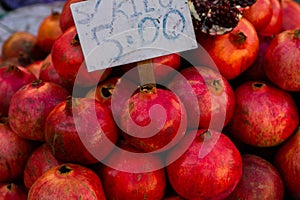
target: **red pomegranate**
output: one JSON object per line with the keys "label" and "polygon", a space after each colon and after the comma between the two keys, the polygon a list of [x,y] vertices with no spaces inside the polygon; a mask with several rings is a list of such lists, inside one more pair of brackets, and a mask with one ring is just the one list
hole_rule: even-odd
{"label": "red pomegranate", "polygon": [[288,30],[299,29],[300,29],[300,3],[293,0],[283,0],[281,1],[282,11],[282,18],[283,16],[282,22],[283,20],[282,27],[282,31]]}
{"label": "red pomegranate", "polygon": [[62,33],[62,31],[59,24],[60,22],[60,13],[55,11],[52,11],[52,13],[44,18],[40,24],[38,28],[37,37],[37,46],[43,51],[48,54],[51,52],[51,49],[55,41]]}
{"label": "red pomegranate", "polygon": [[107,68],[106,70],[99,70],[91,72],[88,72],[87,68],[85,64],[83,53],[80,44],[79,37],[76,30],[75,26],[72,26],[59,37],[55,42],[52,47],[51,54],[53,65],[60,77],[67,82],[72,85],[76,82],[76,86],[87,87],[97,85],[97,83],[103,81],[107,77],[111,70],[111,68]]}
{"label": "red pomegranate", "polygon": [[217,68],[224,77],[229,80],[234,79],[251,66],[251,65],[255,60],[258,53],[259,47],[259,42],[258,38],[257,33],[254,27],[249,21],[244,18],[242,18],[236,27],[229,33],[223,35],[217,36],[212,36],[201,34],[197,35],[197,39],[200,45],[202,45],[209,54],[215,63]]}
{"label": "red pomegranate", "polygon": [[28,200],[51,199],[78,199],[101,200],[106,200],[103,190],[101,181],[99,177],[90,169],[80,165],[72,164],[63,164],[52,168],[42,175],[32,186],[29,191]]}
{"label": "red pomegranate", "polygon": [[287,190],[287,194],[289,195],[291,199],[300,199],[300,190],[299,192],[300,184],[299,180],[300,174],[300,129],[298,129],[298,131],[285,143],[279,149],[276,155],[275,156],[275,165],[278,169],[282,177]]}
{"label": "red pomegranate", "polygon": [[7,200],[27,200],[27,192],[23,186],[14,184],[15,183],[0,183],[0,199]]}
{"label": "red pomegranate", "polygon": [[185,108],[177,96],[173,93],[165,89],[161,89],[149,84],[140,87],[140,91],[135,94],[128,100],[127,104],[122,111],[121,118],[121,128],[123,131],[123,135],[126,141],[140,150],[145,152],[162,151],[166,150],[174,146],[184,136],[187,126],[186,110]]}
{"label": "red pomegranate", "polygon": [[14,93],[18,90],[23,86],[30,83],[36,79],[34,75],[27,69],[20,66],[14,65],[8,65],[10,66],[5,66],[0,68],[0,116],[6,116],[8,115],[8,111],[11,99]]}
{"label": "red pomegranate", "polygon": [[46,119],[48,115],[51,111],[56,105],[64,100],[69,94],[65,89],[58,85],[54,83],[37,80],[23,87],[16,92],[12,97],[9,109],[8,115],[9,119],[9,123],[12,129],[21,137],[27,139],[39,141],[45,141],[44,132],[44,128]]}
{"label": "red pomegranate", "polygon": [[254,26],[257,31],[258,31],[266,27],[270,22],[273,14],[273,10],[271,0],[257,0],[254,4],[244,10],[243,15],[246,19],[248,19],[250,23]]}
{"label": "red pomegranate", "polygon": [[282,32],[275,37],[271,42],[269,46],[266,51],[264,61],[264,69],[267,76],[271,82],[283,89],[289,91],[300,91],[300,76],[299,72],[300,68],[300,29],[295,30],[289,30]]}
{"label": "red pomegranate", "polygon": [[235,111],[231,120],[228,126],[229,132],[233,137],[247,144],[260,147],[269,147],[278,145],[286,140],[295,130],[299,122],[299,118],[297,108],[293,99],[290,94],[269,84],[257,81],[249,81],[251,82],[246,82],[237,87],[235,91],[236,101]]}
{"label": "red pomegranate", "polygon": [[[242,176],[242,159],[238,150],[228,137],[221,133],[213,130],[200,129],[192,132],[197,132],[190,146],[186,146],[188,141],[193,137],[193,133],[189,132],[183,140],[169,154],[166,161],[168,162],[178,156],[178,152],[183,148],[188,148],[183,154],[179,153],[179,158],[166,167],[169,182],[176,193],[187,199],[201,200],[212,199],[218,200],[225,199],[235,188]],[[202,151],[208,151],[206,155],[200,155]]]}
{"label": "red pomegranate", "polygon": [[26,163],[28,158],[35,149],[35,144],[30,141],[25,140],[21,138],[14,132],[10,129],[8,122],[3,118],[0,123],[0,182],[10,182],[20,180],[22,180],[23,172]]}
{"label": "red pomegranate", "polygon": [[[232,116],[234,109],[235,99],[233,90],[227,80],[223,76],[213,69],[201,66],[202,67],[189,67],[181,70],[179,75],[175,76],[167,86],[178,95],[185,107],[187,111],[188,121],[188,126],[192,128],[211,128],[220,130],[228,123]],[[196,96],[196,101],[192,101],[192,96]],[[184,75],[184,78],[180,77]],[[197,113],[197,107],[199,108]]]}
{"label": "red pomegranate", "polygon": [[262,199],[283,200],[284,198],[284,187],[283,182],[280,175],[275,167],[271,163],[260,157],[254,155],[248,154],[242,155],[243,161],[243,174],[241,179],[235,189],[226,200],[248,200],[249,198],[256,199]]}
{"label": "red pomegranate", "polygon": [[63,33],[64,32],[70,27],[75,25],[72,15],[70,7],[71,4],[74,3],[82,1],[85,1],[83,0],[66,0],[62,9],[59,23],[60,27]]}
{"label": "red pomegranate", "polygon": [[[99,165],[95,170],[100,176],[107,199],[128,199],[132,200],[151,199],[161,199],[165,195],[166,185],[166,177],[164,168],[161,168],[163,164],[159,157],[152,155],[144,155],[142,152],[127,144],[121,144],[120,146],[122,150],[120,151],[115,151],[105,160],[104,164]],[[105,165],[107,163],[111,164],[109,166]],[[133,154],[128,154],[128,152],[135,153]]]}
{"label": "red pomegranate", "polygon": [[51,151],[49,147],[44,143],[31,154],[26,163],[24,170],[24,174],[23,178],[26,189],[29,190],[33,183],[43,174],[51,168],[58,165],[63,163],[59,161],[53,156]]}
{"label": "red pomegranate", "polygon": [[26,68],[34,74],[37,79],[39,79],[40,73],[42,66],[43,61],[41,60],[37,60],[39,61],[36,61],[26,66]]}
{"label": "red pomegranate", "polygon": [[49,146],[53,155],[58,159],[64,162],[68,162],[77,163],[85,165],[97,163],[109,154],[113,149],[118,137],[116,126],[111,115],[109,108],[98,102],[87,98],[68,98],[67,100],[57,105],[50,113],[47,118],[45,129],[45,137],[47,145]]}

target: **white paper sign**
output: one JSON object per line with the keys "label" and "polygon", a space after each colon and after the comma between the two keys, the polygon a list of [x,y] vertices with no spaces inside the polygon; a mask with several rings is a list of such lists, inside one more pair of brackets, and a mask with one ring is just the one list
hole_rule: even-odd
{"label": "white paper sign", "polygon": [[88,70],[92,71],[148,59],[160,56],[184,51],[197,48],[197,44],[187,0],[90,0],[72,4],[71,9],[81,44]]}

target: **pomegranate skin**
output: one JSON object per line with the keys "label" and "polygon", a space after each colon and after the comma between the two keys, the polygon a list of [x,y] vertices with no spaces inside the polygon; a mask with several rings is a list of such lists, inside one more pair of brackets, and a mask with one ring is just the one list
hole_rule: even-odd
{"label": "pomegranate skin", "polygon": [[285,143],[280,147],[276,155],[275,156],[274,162],[279,171],[282,176],[287,192],[287,193],[291,198],[292,199],[296,199],[294,200],[300,199],[300,190],[299,192],[300,184],[299,180],[300,174],[300,129],[298,129],[296,133]]}
{"label": "pomegranate skin", "polygon": [[[98,166],[95,170],[102,180],[103,186],[107,199],[129,200],[152,199],[162,199],[165,193],[166,187],[166,176],[164,168],[160,168],[163,164],[159,157],[152,155],[137,155],[142,153],[142,152],[127,144],[121,144],[120,147],[125,150],[119,153],[118,151],[113,152],[104,163],[110,163],[114,167],[107,166],[102,164]],[[123,152],[126,151],[137,153],[133,155],[128,155]],[[138,172],[141,170],[146,169],[148,170],[144,172]]]}
{"label": "pomegranate skin", "polygon": [[[176,193],[187,199],[200,200],[212,199],[217,200],[225,199],[234,189],[238,183],[242,175],[242,159],[240,153],[228,137],[223,134],[212,130],[201,129],[193,131],[198,131],[192,143],[184,153],[175,161],[166,167],[169,182]],[[173,156],[177,157],[177,151],[180,151],[180,148],[186,148],[186,141],[190,139],[194,135],[189,132],[183,141],[171,151],[167,158],[168,159],[173,160]],[[205,156],[200,156],[200,151],[212,147],[211,151]]]}
{"label": "pomegranate skin", "polygon": [[123,136],[128,143],[145,152],[164,151],[174,146],[184,136],[187,126],[187,120],[185,108],[177,96],[173,93],[167,90],[153,87],[141,89],[141,91],[133,95],[128,101],[128,105],[126,105],[122,111],[121,120],[121,128],[123,131]]}
{"label": "pomegranate skin", "polygon": [[242,158],[243,158],[243,174],[241,179],[235,189],[226,200],[237,200],[235,199],[244,200],[260,200],[262,199],[283,200],[284,196],[284,187],[283,182],[280,175],[277,170],[272,164],[260,157],[254,155],[248,154],[244,154]]}
{"label": "pomegranate skin", "polygon": [[13,183],[0,183],[0,199],[7,200],[27,200],[27,192],[24,187],[20,186],[22,185],[17,185]]}
{"label": "pomegranate skin", "polygon": [[283,0],[281,1],[283,21],[282,26],[282,31],[288,30],[299,29],[300,29],[300,3],[293,0]]}
{"label": "pomegranate skin", "polygon": [[285,90],[290,91],[300,91],[300,73],[299,75],[300,67],[300,29],[295,30],[288,30],[281,33],[275,36],[275,38],[271,41],[269,46],[266,51],[264,61],[264,69],[266,74],[270,81],[279,87]]}
{"label": "pomegranate skin", "polygon": [[[235,99],[233,90],[227,80],[220,74],[216,71],[212,69],[206,67],[200,66],[202,67],[189,67],[184,69],[180,71],[180,74],[184,76],[185,79],[182,79],[181,76],[175,76],[171,81],[168,86],[171,90],[176,92],[179,97],[184,105],[187,111],[188,121],[188,127],[193,128],[209,128],[209,127],[214,129],[221,128],[227,124],[231,118],[234,110]],[[190,95],[194,95],[198,98],[198,102],[193,102]],[[196,111],[195,107],[199,107],[199,112]],[[189,91],[191,86],[193,91]],[[222,121],[224,124],[219,125]],[[194,121],[198,119],[200,121]]]}
{"label": "pomegranate skin", "polygon": [[75,25],[72,15],[70,7],[71,4],[74,3],[83,1],[85,0],[67,0],[64,5],[62,9],[61,14],[59,21],[59,25],[62,31],[63,32],[64,32],[69,28]]}
{"label": "pomegranate skin", "polygon": [[35,148],[35,144],[30,141],[20,138],[16,133],[12,131],[7,122],[3,123],[1,121],[0,126],[0,178],[0,182],[10,182],[20,180],[22,180],[23,172],[27,160]]}
{"label": "pomegranate skin", "polygon": [[8,111],[11,99],[14,93],[18,90],[23,86],[30,83],[35,80],[36,80],[35,76],[27,69],[23,67],[14,65],[8,65],[10,66],[5,66],[0,68],[0,116],[6,116],[8,115]]}
{"label": "pomegranate skin", "polygon": [[24,179],[24,184],[27,190],[29,190],[33,183],[44,173],[51,168],[58,165],[62,163],[55,158],[52,154],[50,148],[44,143],[31,154],[26,163],[24,170],[23,181]]}
{"label": "pomegranate skin", "polygon": [[[75,99],[68,98],[67,100],[62,102],[55,107],[47,117],[45,129],[45,137],[47,145],[49,146],[54,157],[61,161],[81,164],[85,165],[97,163],[109,154],[112,150],[118,138],[118,133],[110,111],[107,107],[92,99],[84,98],[73,98]],[[110,139],[110,143],[108,142],[106,138]]]}
{"label": "pomegranate skin", "polygon": [[41,199],[45,200],[60,199],[71,199],[94,200],[106,200],[103,190],[101,181],[99,177],[93,171],[88,168],[75,164],[70,164],[66,163],[52,168],[42,175],[32,186],[29,191],[28,196],[28,200],[37,200]]}
{"label": "pomegranate skin", "polygon": [[37,80],[23,87],[15,93],[12,97],[8,115],[9,117],[9,123],[13,131],[17,133],[20,137],[31,140],[41,141],[45,141],[44,132],[44,128],[46,119],[48,115],[51,111],[56,105],[64,100],[69,94],[65,89],[58,85],[54,83]]}
{"label": "pomegranate skin", "polygon": [[235,111],[231,120],[228,126],[229,133],[235,138],[247,144],[260,147],[269,147],[278,145],[286,140],[295,130],[299,122],[299,118],[297,108],[293,99],[290,94],[269,84],[261,82],[249,81],[251,82],[246,82],[238,86],[235,91],[236,103]]}

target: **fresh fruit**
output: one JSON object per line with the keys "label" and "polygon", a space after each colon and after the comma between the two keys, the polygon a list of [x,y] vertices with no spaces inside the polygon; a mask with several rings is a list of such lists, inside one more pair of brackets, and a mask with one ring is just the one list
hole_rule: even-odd
{"label": "fresh fruit", "polygon": [[30,155],[34,151],[35,147],[34,143],[23,139],[19,137],[16,133],[12,131],[6,119],[1,119],[0,128],[0,182],[8,182],[21,180],[23,175],[23,171],[27,160]]}
{"label": "fresh fruit", "polygon": [[[225,199],[235,188],[242,176],[242,159],[238,150],[228,137],[221,133],[211,130],[202,129],[197,131],[192,143],[184,153],[175,161],[166,167],[169,181],[174,191],[184,198],[198,200],[205,199]],[[170,153],[167,158],[167,162],[177,156],[181,148],[186,148],[187,142],[193,135],[190,131],[181,142]],[[206,155],[201,155],[201,151],[208,151]]]}
{"label": "fresh fruit", "polygon": [[104,200],[106,199],[103,191],[102,184],[100,179],[93,171],[88,168],[79,165],[73,164],[63,164],[52,168],[42,175],[32,186],[29,191],[28,200],[51,199],[79,199],[100,200]]}
{"label": "fresh fruit", "polygon": [[9,119],[9,123],[13,131],[15,131],[20,137],[31,140],[41,141],[45,141],[44,130],[45,123],[48,115],[57,104],[65,100],[65,99],[69,94],[65,89],[58,85],[54,83],[38,80],[26,85],[17,91],[12,97],[9,109],[8,115]]}
{"label": "fresh fruit", "polygon": [[69,98],[62,102],[55,107],[47,117],[45,129],[45,136],[46,142],[49,146],[53,155],[58,159],[64,162],[71,162],[85,165],[97,163],[109,154],[113,149],[118,137],[116,126],[111,115],[109,108],[92,99],[84,98]]}
{"label": "fresh fruit", "polygon": [[283,89],[289,91],[300,91],[300,76],[299,72],[300,68],[300,28],[295,30],[289,30],[282,32],[274,37],[266,51],[264,61],[264,69],[267,76],[271,82]]}
{"label": "fresh fruit", "polygon": [[79,2],[84,0],[66,0],[62,9],[59,24],[62,31],[63,32],[64,32],[69,28],[75,25],[72,15],[70,7],[71,4],[74,3]]}
{"label": "fresh fruit", "polygon": [[[226,79],[216,71],[212,69],[205,67],[189,67],[180,71],[180,74],[174,77],[169,84],[168,87],[178,95],[185,107],[187,111],[188,126],[194,128],[207,128],[218,129],[220,130],[228,123],[232,116],[234,110],[234,106],[235,102],[234,93],[230,85]],[[197,96],[197,101],[191,101],[192,96]],[[189,91],[191,86],[193,91]],[[184,75],[184,79],[180,78]],[[200,109],[195,109],[198,107]]]}
{"label": "fresh fruit", "polygon": [[244,18],[242,18],[236,27],[229,33],[219,36],[210,36],[202,34],[197,35],[197,39],[200,45],[202,45],[212,58],[221,74],[228,80],[234,79],[252,65],[256,58],[258,54],[259,46],[259,40],[255,29],[249,21]]}
{"label": "fresh fruit", "polygon": [[140,87],[140,91],[133,95],[128,101],[121,114],[121,128],[123,131],[123,135],[126,141],[140,150],[145,152],[160,151],[166,150],[174,146],[184,136],[187,126],[186,109],[177,96],[173,93],[165,89],[161,89],[149,84]]}
{"label": "fresh fruit", "polygon": [[236,102],[235,111],[231,120],[228,126],[230,134],[235,138],[247,144],[260,147],[269,147],[278,145],[285,141],[295,130],[299,122],[299,117],[296,105],[290,94],[269,84],[261,82],[251,81],[250,82],[246,82],[238,86],[235,91]]}
{"label": "fresh fruit", "polygon": [[26,66],[27,69],[32,72],[37,79],[39,79],[40,73],[42,66],[43,61],[41,60],[37,61],[36,61]]}
{"label": "fresh fruit", "polygon": [[[105,161],[105,163],[109,163],[110,167],[103,164],[97,167],[96,171],[100,176],[107,199],[115,199],[124,200],[128,199],[132,200],[151,199],[162,199],[165,193],[166,185],[166,177],[164,168],[161,167],[163,164],[159,157],[152,155],[143,155],[142,152],[127,144],[121,144],[122,152],[117,151],[113,152]],[[129,155],[128,152],[134,153]]]}
{"label": "fresh fruit", "polygon": [[282,27],[282,31],[289,30],[300,29],[300,3],[299,1],[297,2],[293,0],[283,0],[281,1],[282,11],[282,18],[283,16],[282,22],[283,20]]}
{"label": "fresh fruit", "polygon": [[284,187],[283,182],[280,175],[275,167],[269,162],[260,157],[254,155],[248,154],[242,155],[243,161],[243,174],[241,179],[235,189],[226,200],[234,200],[238,199],[241,200],[247,200],[250,198],[254,200],[268,199],[277,200],[283,200],[284,196]]}
{"label": "fresh fruit", "polygon": [[8,115],[8,111],[11,99],[14,93],[16,92],[23,86],[30,83],[36,79],[34,75],[27,69],[20,66],[14,65],[8,65],[10,66],[5,66],[0,68],[0,116],[6,116]]}
{"label": "fresh fruit", "polygon": [[243,15],[255,28],[258,31],[266,27],[270,22],[273,14],[273,10],[271,0],[257,0],[255,3],[248,8],[245,9]]}
{"label": "fresh fruit", "polygon": [[26,189],[29,190],[33,183],[43,174],[51,168],[58,165],[62,163],[55,158],[52,154],[50,148],[44,143],[33,152],[28,159],[25,166],[24,171],[23,179]]}
{"label": "fresh fruit", "polygon": [[76,79],[76,85],[86,87],[97,85],[97,83],[103,81],[107,77],[111,70],[111,68],[104,70],[99,70],[91,72],[88,72],[87,67],[85,64],[84,58],[79,39],[75,26],[72,26],[59,37],[55,42],[52,47],[51,54],[53,65],[57,72],[63,80],[67,82],[72,85],[74,84]]}
{"label": "fresh fruit", "polygon": [[300,174],[300,129],[298,129],[294,135],[285,143],[279,149],[276,155],[275,156],[275,165],[278,169],[282,176],[285,186],[287,190],[287,193],[290,198],[295,199],[295,200],[300,199],[300,190],[299,192],[300,184],[299,180]]}
{"label": "fresh fruit", "polygon": [[22,185],[17,185],[13,183],[0,183],[0,199],[7,200],[27,200],[27,193],[24,187],[20,186]]}
{"label": "fresh fruit", "polygon": [[62,31],[59,24],[60,22],[60,13],[55,11],[52,12],[52,13],[44,18],[38,28],[37,36],[37,46],[43,51],[48,54],[51,52],[51,49],[55,41],[62,33]]}

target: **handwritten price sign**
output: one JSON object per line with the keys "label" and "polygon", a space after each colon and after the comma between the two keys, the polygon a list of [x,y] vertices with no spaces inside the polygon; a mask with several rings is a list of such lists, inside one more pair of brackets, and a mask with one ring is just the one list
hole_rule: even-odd
{"label": "handwritten price sign", "polygon": [[92,71],[148,59],[160,56],[184,51],[197,48],[197,45],[187,0],[90,0],[77,3],[71,5],[71,9],[81,44],[88,70]]}

